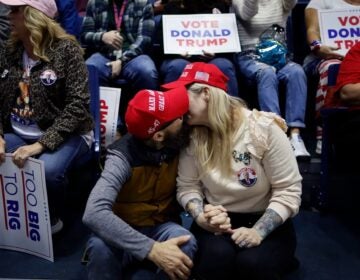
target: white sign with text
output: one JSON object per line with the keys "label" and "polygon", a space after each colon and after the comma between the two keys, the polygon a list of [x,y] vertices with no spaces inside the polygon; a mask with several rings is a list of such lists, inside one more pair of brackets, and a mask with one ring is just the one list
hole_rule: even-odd
{"label": "white sign with text", "polygon": [[321,40],[323,44],[339,48],[338,53],[344,55],[349,51],[349,49],[359,41],[360,41],[360,8],[356,9],[329,10],[318,10],[319,23]]}
{"label": "white sign with text", "polygon": [[0,248],[28,253],[42,258],[54,262],[50,217],[48,205],[46,185],[43,161],[38,160],[31,158],[27,160],[24,167],[20,169],[13,163],[11,154],[6,154],[6,160],[0,166]]}
{"label": "white sign with text", "polygon": [[216,53],[239,52],[241,49],[237,28],[235,14],[191,14],[187,15],[162,15],[163,28],[164,54],[180,54],[199,55],[203,54],[202,50],[212,53]]}
{"label": "white sign with text", "polygon": [[121,89],[119,88],[104,87],[100,87],[100,125],[101,143],[101,147],[105,148],[115,140],[117,128],[117,124],[119,115],[119,110],[121,94]]}

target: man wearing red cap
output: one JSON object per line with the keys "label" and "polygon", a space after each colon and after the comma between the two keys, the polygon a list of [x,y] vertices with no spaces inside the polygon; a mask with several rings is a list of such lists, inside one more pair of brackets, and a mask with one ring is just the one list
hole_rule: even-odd
{"label": "man wearing red cap", "polygon": [[95,234],[88,242],[87,246],[88,264],[88,279],[121,279],[125,273],[135,273],[138,279],[150,279],[167,276],[173,279],[189,279],[193,257],[197,248],[196,242],[191,233],[176,223],[179,217],[178,207],[175,197],[179,146],[173,145],[182,126],[182,117],[187,113],[189,104],[187,92],[183,86],[167,92],[148,90],[143,90],[137,93],[129,103],[125,117],[129,133],[114,143],[109,147],[105,167],[100,178],[94,188],[89,197],[84,215],[83,221]]}

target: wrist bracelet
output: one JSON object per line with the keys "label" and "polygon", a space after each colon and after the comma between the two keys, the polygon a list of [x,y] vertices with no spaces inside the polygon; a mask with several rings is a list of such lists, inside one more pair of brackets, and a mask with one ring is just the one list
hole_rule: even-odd
{"label": "wrist bracelet", "polygon": [[308,45],[310,46],[310,50],[313,51],[314,51],[320,48],[322,44],[320,40],[314,40]]}

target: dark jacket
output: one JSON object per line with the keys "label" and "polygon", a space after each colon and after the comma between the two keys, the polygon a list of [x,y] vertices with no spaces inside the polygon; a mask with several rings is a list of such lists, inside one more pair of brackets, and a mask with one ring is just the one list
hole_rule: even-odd
{"label": "dark jacket", "polygon": [[[90,113],[89,106],[90,98],[88,86],[87,69],[82,56],[79,46],[70,40],[60,40],[54,43],[54,48],[47,51],[47,55],[50,60],[49,62],[42,61],[32,68],[30,77],[32,105],[34,113],[33,119],[44,132],[44,133],[38,141],[51,150],[55,149],[61,144],[70,136],[74,134],[83,134],[89,132],[93,127],[93,121]],[[7,47],[0,50],[0,134],[2,135],[7,132],[12,132],[10,120],[10,115],[16,99],[18,95],[19,82],[23,76],[22,56],[24,48],[20,45],[13,54]],[[46,70],[51,70],[55,72],[57,79],[52,85],[46,85],[41,81],[40,76]]]}
{"label": "dark jacket", "polygon": [[7,39],[9,35],[9,21],[8,16],[9,10],[7,6],[2,3],[0,3],[0,48]]}

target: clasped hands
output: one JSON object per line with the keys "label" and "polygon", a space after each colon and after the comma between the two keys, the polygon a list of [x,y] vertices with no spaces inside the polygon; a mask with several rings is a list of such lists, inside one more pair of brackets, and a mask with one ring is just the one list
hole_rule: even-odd
{"label": "clasped hands", "polygon": [[245,248],[249,248],[257,246],[261,243],[262,239],[257,230],[253,228],[241,227],[236,229],[232,229],[231,222],[226,209],[220,205],[215,206],[210,204],[204,205],[204,212],[199,215],[195,220],[198,225],[204,229],[208,231],[212,232],[217,235],[224,234],[230,234],[233,241],[240,247]]}

